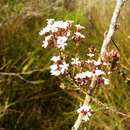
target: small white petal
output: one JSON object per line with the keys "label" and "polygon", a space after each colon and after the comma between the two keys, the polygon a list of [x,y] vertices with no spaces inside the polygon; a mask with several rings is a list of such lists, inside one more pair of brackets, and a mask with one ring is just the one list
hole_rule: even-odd
{"label": "small white petal", "polygon": [[61,60],[60,56],[53,56],[51,59],[51,61],[56,62],[60,60]]}
{"label": "small white petal", "polygon": [[75,27],[81,29],[85,29],[85,27],[80,25],[81,24],[74,25],[77,26]]}
{"label": "small white petal", "polygon": [[86,55],[90,57],[90,58],[94,57],[94,54],[93,53],[89,53]]}
{"label": "small white petal", "polygon": [[80,65],[81,63],[79,60],[79,58],[72,58],[72,60],[71,64],[74,65]]}
{"label": "small white petal", "polygon": [[52,70],[56,70],[58,68],[57,64],[54,64],[50,66],[51,71]]}
{"label": "small white petal", "polygon": [[106,85],[109,85],[110,81],[110,80],[103,77],[104,81],[105,86]]}
{"label": "small white petal", "polygon": [[81,38],[85,38],[85,36],[79,32],[74,33],[75,35],[81,37]]}
{"label": "small white petal", "polygon": [[94,74],[94,75],[98,76],[103,75],[105,75],[105,72],[101,70],[96,70]]}
{"label": "small white petal", "polygon": [[42,47],[47,48],[48,44],[48,42],[47,41],[43,41]]}
{"label": "small white petal", "polygon": [[50,71],[51,75],[58,76],[60,75],[60,71],[58,70],[52,70]]}

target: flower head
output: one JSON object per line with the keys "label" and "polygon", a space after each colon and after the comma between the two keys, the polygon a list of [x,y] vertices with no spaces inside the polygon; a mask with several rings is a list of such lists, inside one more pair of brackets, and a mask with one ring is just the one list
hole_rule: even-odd
{"label": "flower head", "polygon": [[82,113],[83,114],[82,119],[82,120],[86,122],[87,121],[89,120],[92,114],[92,110],[90,105],[84,105],[80,107],[77,111],[78,113]]}
{"label": "flower head", "polygon": [[51,59],[51,61],[55,62],[50,66],[51,71],[50,69],[51,76],[52,75],[57,76],[65,74],[67,72],[69,65],[70,64],[68,64],[59,57],[61,56],[53,56]]}
{"label": "flower head", "polygon": [[75,32],[73,37],[71,38],[75,41],[80,41],[81,38],[85,38],[85,36],[79,32]]}
{"label": "flower head", "polygon": [[81,65],[81,61],[80,63],[79,58],[72,58],[72,60],[71,64],[73,65],[80,66]]}
{"label": "flower head", "polygon": [[88,85],[90,82],[93,75],[93,73],[89,71],[85,71],[87,72],[83,72],[76,74],[76,76],[74,78],[77,83],[82,86],[84,85]]}
{"label": "flower head", "polygon": [[51,61],[56,62],[61,60],[60,56],[53,56],[51,59]]}
{"label": "flower head", "polygon": [[68,38],[66,36],[62,36],[62,38],[60,35],[57,39],[57,46],[56,44],[57,48],[60,48],[64,50],[65,48],[66,45],[67,47],[67,43],[66,43]]}

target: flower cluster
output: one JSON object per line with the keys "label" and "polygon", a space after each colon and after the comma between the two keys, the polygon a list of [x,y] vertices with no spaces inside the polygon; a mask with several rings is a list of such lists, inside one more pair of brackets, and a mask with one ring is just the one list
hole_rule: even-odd
{"label": "flower cluster", "polygon": [[99,69],[96,69],[96,70],[92,72],[92,71],[81,72],[81,73],[76,74],[76,76],[74,78],[77,83],[81,86],[89,85],[91,82],[92,77],[94,77],[95,75],[96,79],[96,83],[99,84],[103,84],[108,85],[109,83],[109,79],[108,79],[102,76],[105,75],[106,75],[105,72]]}
{"label": "flower cluster", "polygon": [[90,83],[92,76],[92,72],[86,71],[87,72],[83,72],[76,74],[76,76],[74,78],[77,83],[82,86],[90,84]]}
{"label": "flower cluster", "polygon": [[68,20],[64,22],[65,21],[56,21],[53,19],[48,19],[47,26],[42,29],[39,34],[45,36],[45,40],[43,41],[43,45],[42,45],[45,49],[48,45],[64,50],[67,45],[68,36],[70,36],[70,29],[72,25],[73,21]]}
{"label": "flower cluster", "polygon": [[[46,48],[47,46],[51,46],[60,49],[58,56],[54,56],[50,59],[53,63],[50,67],[50,71],[51,75],[58,76],[62,75],[67,74],[73,75],[73,79],[79,86],[83,86],[88,85],[90,84],[93,77],[97,78],[96,79],[96,83],[99,84],[103,84],[108,85],[109,83],[109,79],[105,78],[106,76],[106,72],[102,70],[102,66],[108,64],[106,65],[110,65],[111,62],[111,66],[114,68],[116,66],[114,66],[119,59],[119,56],[117,52],[113,50],[111,52],[107,52],[101,61],[97,61],[94,59],[96,51],[96,48],[94,47],[88,48],[88,52],[87,55],[89,58],[85,61],[81,61],[77,56],[79,55],[76,55],[76,58],[72,58],[71,57],[71,61],[69,61],[70,58],[64,58],[69,56],[64,55],[63,49],[64,50],[67,45],[68,47],[68,41],[70,40],[74,40],[75,42],[79,42],[82,38],[86,38],[85,37],[81,32],[83,28],[84,29],[86,28],[78,24],[76,25],[74,25],[74,22],[70,20],[62,21],[57,21],[53,19],[49,19],[48,18],[46,27],[45,27],[38,33],[43,36],[44,36],[43,47]],[[87,71],[83,71],[84,69],[84,64],[88,70]],[[73,28],[74,27],[76,28],[75,31],[72,30]],[[67,63],[65,60],[67,59]],[[74,66],[74,70],[73,68]]]}
{"label": "flower cluster", "polygon": [[81,35],[81,30],[85,28],[85,27],[82,26],[78,24],[79,25],[75,25],[76,27],[76,31],[72,37],[72,39],[76,42],[80,41],[81,38],[85,38],[85,37],[82,33]]}
{"label": "flower cluster", "polygon": [[[51,46],[60,49],[60,51],[63,51],[68,44],[69,37],[71,36],[70,40],[71,39],[75,40],[73,41],[78,41],[82,38],[86,38],[85,37],[82,33],[81,35],[81,30],[85,28],[85,27],[82,26],[78,24],[79,25],[75,25],[76,29],[76,31],[71,34],[71,30],[73,23],[74,22],[70,20],[62,21],[56,21],[53,19],[48,19],[47,22],[47,26],[42,29],[39,33],[40,35],[44,36],[44,40],[42,46],[42,47],[46,48],[47,46]],[[53,75],[57,76],[62,75],[67,72],[69,65],[59,56],[55,56],[50,59],[54,62],[53,63],[50,67],[51,71],[50,70],[51,75]],[[81,63],[78,58],[72,58],[71,66],[72,65],[77,66],[77,67],[81,65]]]}
{"label": "flower cluster", "polygon": [[62,75],[66,73],[67,73],[67,72],[69,65],[70,64],[68,64],[63,60],[59,57],[61,56],[53,56],[51,59],[51,61],[54,63],[50,66],[51,72],[50,70],[51,75],[57,76]]}
{"label": "flower cluster", "polygon": [[112,50],[105,53],[104,57],[102,57],[103,65],[109,66],[109,69],[108,74],[113,73],[111,72],[117,68],[117,65],[119,61],[120,56],[118,51],[114,49],[112,49]]}
{"label": "flower cluster", "polygon": [[[44,36],[45,37],[45,41],[44,39],[42,47],[46,48],[48,45],[53,47],[58,48],[62,50],[66,49],[65,48],[68,44],[68,39],[70,36],[71,29],[73,22],[74,21],[68,20],[64,21],[60,20],[62,21],[56,21],[53,19],[48,19],[47,26],[42,29],[39,33],[39,34]],[[75,25],[76,27],[76,32],[72,35],[72,39],[75,41],[79,41],[81,38],[85,38],[85,36],[84,35],[80,33],[81,29],[84,29],[84,27],[79,25]]]}
{"label": "flower cluster", "polygon": [[80,107],[77,111],[78,113],[82,113],[82,121],[86,121],[85,122],[89,120],[92,115],[92,110],[90,105],[84,105]]}

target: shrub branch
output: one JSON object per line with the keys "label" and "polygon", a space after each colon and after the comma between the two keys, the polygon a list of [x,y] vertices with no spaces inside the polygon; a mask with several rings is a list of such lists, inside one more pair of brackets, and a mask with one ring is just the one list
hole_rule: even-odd
{"label": "shrub branch", "polygon": [[[121,10],[124,4],[127,0],[116,0],[116,4],[115,9],[113,13],[113,14],[110,25],[108,31],[104,37],[103,43],[100,51],[100,55],[98,59],[98,61],[101,61],[103,56],[104,56],[107,50],[107,48],[117,28],[117,25],[118,19],[120,15]],[[91,101],[91,97],[93,94],[93,92],[96,87],[96,77],[94,76],[92,80],[90,85],[90,89],[88,91],[84,100],[83,106],[84,105],[89,105]],[[78,130],[80,126],[83,122],[82,117],[83,117],[83,113],[80,113],[71,130]]]}

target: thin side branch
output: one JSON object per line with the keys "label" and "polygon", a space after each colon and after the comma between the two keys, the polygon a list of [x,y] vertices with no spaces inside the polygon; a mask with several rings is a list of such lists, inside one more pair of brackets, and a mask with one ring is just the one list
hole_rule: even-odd
{"label": "thin side branch", "polygon": [[[116,30],[117,26],[118,19],[120,14],[120,12],[123,6],[126,1],[127,0],[116,0],[116,4],[115,9],[113,13],[113,14],[109,28],[107,33],[105,37],[104,38],[102,46],[100,52],[100,56],[98,60],[99,61],[101,61],[103,56],[104,56],[107,50],[107,48]],[[93,78],[90,85],[90,89],[89,89],[87,94],[86,95],[83,105],[88,105],[91,101],[91,97],[96,86],[95,80],[96,82],[96,77],[93,77]],[[78,130],[80,126],[83,122],[82,119],[83,115],[84,114],[80,113],[71,130]]]}
{"label": "thin side branch", "polygon": [[10,76],[17,77],[27,83],[32,84],[40,84],[44,82],[44,80],[37,80],[33,81],[25,79],[24,76],[25,75],[30,75],[37,72],[43,72],[46,70],[44,69],[35,69],[37,70],[33,70],[26,72],[21,72],[17,73],[11,72],[0,72],[0,76]]}

